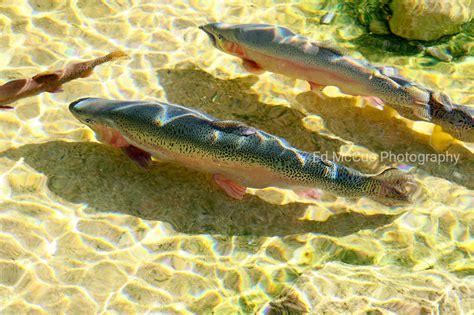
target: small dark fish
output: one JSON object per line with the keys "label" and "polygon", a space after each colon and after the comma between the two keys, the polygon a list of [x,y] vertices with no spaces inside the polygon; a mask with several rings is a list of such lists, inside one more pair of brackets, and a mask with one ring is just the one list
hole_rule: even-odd
{"label": "small dark fish", "polygon": [[49,71],[38,74],[31,78],[14,80],[6,83],[0,87],[0,109],[11,109],[12,107],[7,105],[20,99],[37,95],[43,92],[48,92],[53,93],[62,92],[62,84],[66,83],[75,79],[89,77],[92,73],[94,68],[99,65],[113,60],[119,58],[128,56],[122,51],[115,51],[105,56],[83,62],[70,65],[63,69],[59,70],[53,72]]}

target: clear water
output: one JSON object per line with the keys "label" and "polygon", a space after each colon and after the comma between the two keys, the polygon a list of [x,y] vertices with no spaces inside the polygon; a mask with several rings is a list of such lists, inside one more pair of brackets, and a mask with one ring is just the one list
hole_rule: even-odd
{"label": "clear water", "polygon": [[[289,311],[334,314],[454,314],[469,313],[474,309],[473,254],[474,194],[472,190],[473,159],[471,146],[444,135],[427,123],[407,121],[389,109],[382,111],[364,106],[359,98],[341,95],[327,87],[325,101],[310,93],[305,82],[267,73],[257,77],[246,73],[238,59],[215,50],[198,26],[212,21],[280,24],[312,39],[330,40],[349,50],[352,56],[363,58],[354,40],[366,32],[339,2],[219,1],[108,1],[0,0],[0,82],[29,77],[48,69],[58,69],[70,62],[95,58],[116,50],[124,50],[132,57],[98,66],[92,76],[65,84],[63,93],[47,93],[15,102],[16,110],[0,112],[0,312],[6,314],[182,313],[210,313],[223,314]],[[355,158],[346,163],[363,171],[375,173],[384,167],[380,152],[434,154],[448,151],[462,158],[457,165],[427,162],[416,167],[416,177],[425,189],[425,198],[415,204],[396,208],[385,207],[368,199],[350,200],[325,194],[320,201],[302,199],[290,191],[275,189],[253,190],[241,201],[230,200],[212,182],[210,177],[172,164],[155,163],[149,172],[139,169],[117,150],[97,142],[92,131],[73,118],[66,105],[79,98],[89,96],[119,99],[155,99],[183,104],[226,119],[237,119],[285,138],[296,147],[349,157],[374,157],[358,163]],[[443,91],[460,104],[473,104],[474,60],[468,56],[444,63],[422,53],[406,55],[377,52],[366,55],[372,63],[400,67],[403,74],[418,82]],[[319,20],[328,10],[340,13],[331,25],[320,25]]]}

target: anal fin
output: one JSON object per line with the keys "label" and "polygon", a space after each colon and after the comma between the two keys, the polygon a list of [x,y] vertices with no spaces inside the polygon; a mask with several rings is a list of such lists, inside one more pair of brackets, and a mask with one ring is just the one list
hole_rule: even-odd
{"label": "anal fin", "polygon": [[122,147],[122,151],[133,161],[142,169],[146,169],[150,166],[151,162],[151,155],[147,152],[140,149],[134,146],[130,145],[131,146]]}
{"label": "anal fin", "polygon": [[53,82],[59,80],[60,76],[58,71],[52,72],[54,71],[46,71],[41,73],[40,73],[32,77],[32,79],[36,82],[42,84],[40,83]]}
{"label": "anal fin", "polygon": [[380,98],[372,96],[365,96],[363,97],[368,103],[368,104],[375,108],[380,109],[378,110],[383,110],[384,106],[384,103]]}
{"label": "anal fin", "polygon": [[299,197],[315,200],[320,200],[324,193],[320,189],[314,188],[308,188],[310,189],[302,190],[294,190],[294,191]]}
{"label": "anal fin", "polygon": [[242,200],[246,192],[246,187],[240,185],[231,180],[227,179],[223,176],[219,174],[215,174],[214,173],[213,178],[217,185],[223,189],[229,196],[235,199]]}

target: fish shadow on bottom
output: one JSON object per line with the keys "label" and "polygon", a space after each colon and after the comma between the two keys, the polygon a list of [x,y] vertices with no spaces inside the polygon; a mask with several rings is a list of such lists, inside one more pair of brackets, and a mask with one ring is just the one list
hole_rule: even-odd
{"label": "fish shadow on bottom", "polygon": [[399,215],[364,215],[352,212],[342,213],[334,215],[324,222],[301,220],[308,205],[296,203],[284,205],[271,204],[255,196],[247,195],[240,201],[234,200],[225,195],[211,180],[209,175],[197,172],[169,163],[154,162],[149,171],[141,170],[119,150],[108,146],[96,143],[72,143],[59,141],[40,144],[30,144],[1,153],[0,156],[16,160],[23,157],[26,163],[48,177],[48,186],[51,191],[70,202],[88,204],[90,211],[123,213],[149,220],[157,220],[169,223],[176,231],[191,234],[249,235],[262,236],[277,236],[308,233],[317,233],[334,236],[343,236],[355,233],[361,230],[374,229],[392,223]]}

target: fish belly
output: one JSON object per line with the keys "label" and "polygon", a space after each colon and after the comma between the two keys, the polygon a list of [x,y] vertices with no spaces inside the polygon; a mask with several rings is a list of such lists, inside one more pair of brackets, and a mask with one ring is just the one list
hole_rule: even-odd
{"label": "fish belly", "polygon": [[175,162],[188,168],[207,173],[214,174],[219,174],[244,186],[255,188],[263,188],[271,186],[284,188],[290,186],[283,176],[262,165],[254,164],[246,164],[238,161],[226,160],[211,156],[212,155],[182,153],[170,150],[162,147],[152,146],[148,146],[134,142],[134,145],[149,153],[159,160],[164,161]]}
{"label": "fish belly", "polygon": [[354,78],[336,69],[331,69],[329,62],[327,67],[323,66],[319,67],[315,65],[308,65],[298,61],[285,58],[281,58],[264,54],[254,51],[249,51],[247,54],[249,58],[260,66],[264,70],[280,74],[297,79],[299,79],[315,83],[321,86],[336,86],[344,93],[351,95],[371,96],[371,94],[367,88],[367,77],[364,81],[364,74],[361,73],[360,79]]}

